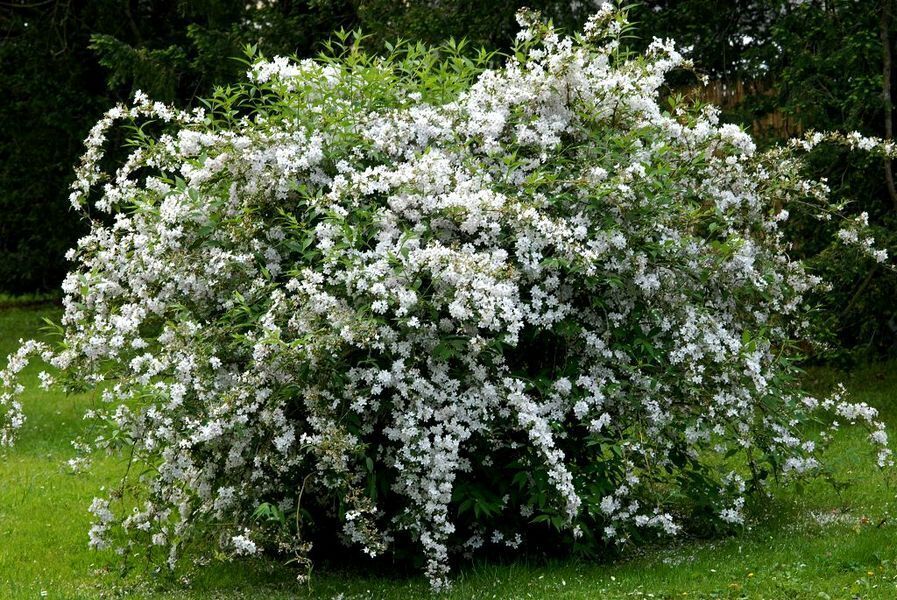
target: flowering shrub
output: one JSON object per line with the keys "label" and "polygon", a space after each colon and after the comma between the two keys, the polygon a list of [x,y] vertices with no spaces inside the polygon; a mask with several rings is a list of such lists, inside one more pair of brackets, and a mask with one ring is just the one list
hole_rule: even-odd
{"label": "flowering shrub", "polygon": [[[803,394],[795,382],[796,341],[808,335],[804,294],[823,283],[789,258],[779,228],[794,209],[830,214],[824,183],[801,178],[799,153],[821,137],[762,154],[737,126],[718,124],[716,109],[658,97],[668,71],[688,66],[671,42],[657,40],[643,57],[618,51],[626,16],[607,7],[590,20],[581,36],[563,37],[525,13],[515,53],[500,69],[488,69],[492,56],[465,57],[456,49],[403,46],[384,59],[368,56],[346,37],[331,59],[253,61],[247,84],[219,91],[202,111],[182,112],[137,95],[134,106],[113,108],[91,133],[71,201],[97,220],[71,254],[59,348],[27,342],[2,373],[5,444],[22,421],[15,375],[34,353],[61,371],[45,385],[100,386],[104,407],[88,414],[108,426],[90,447],[128,447],[146,468],[140,501],[96,498],[91,542],[95,547],[166,547],[171,564],[190,540],[215,537],[230,555],[289,551],[305,561],[313,543],[334,536],[372,556],[404,547],[422,548],[434,587],[447,582],[449,554],[499,544],[515,547],[535,531],[586,548],[677,532],[695,523],[741,524],[746,493],[762,488],[769,474],[794,477],[818,472],[831,429],[840,419],[867,425],[881,465],[891,464],[886,434],[871,407]],[[119,119],[134,125],[134,151],[114,175],[99,167],[105,133]],[[848,222],[840,237],[864,252],[877,252],[858,221]]]}

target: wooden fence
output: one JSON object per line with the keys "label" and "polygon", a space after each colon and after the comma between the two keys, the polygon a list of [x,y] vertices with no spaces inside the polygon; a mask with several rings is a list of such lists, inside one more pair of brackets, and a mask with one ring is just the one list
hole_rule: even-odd
{"label": "wooden fence", "polygon": [[[726,110],[734,109],[744,101],[747,97],[760,95],[771,96],[775,93],[769,82],[761,80],[742,82],[726,83],[719,81],[713,81],[704,86],[695,86],[690,88],[687,94],[704,102],[714,104]],[[799,120],[785,115],[777,109],[770,112],[757,116],[750,125],[750,134],[760,137],[766,137],[770,136],[784,138],[802,134],[804,130]]]}

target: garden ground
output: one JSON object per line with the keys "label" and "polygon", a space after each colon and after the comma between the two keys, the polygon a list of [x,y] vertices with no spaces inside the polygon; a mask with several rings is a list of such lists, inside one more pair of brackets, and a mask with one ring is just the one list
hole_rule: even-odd
{"label": "garden ground", "polygon": [[[739,535],[715,540],[680,540],[675,544],[649,549],[605,565],[573,561],[472,564],[458,570],[449,598],[760,598],[775,599],[864,598],[897,599],[897,476],[876,470],[860,430],[844,431],[831,455],[837,479],[853,484],[841,493],[821,480],[799,492],[792,486],[780,488],[752,517],[752,525]],[[116,485],[126,465],[123,456],[96,456],[92,472],[74,476],[64,465],[73,452],[70,441],[86,427],[80,415],[96,399],[90,394],[71,396],[40,391],[36,384],[38,368],[33,366],[26,371],[30,388],[23,398],[27,419],[16,446],[0,457],[0,598],[112,598],[116,597],[177,598],[417,598],[429,596],[423,576],[396,579],[366,570],[314,572],[309,586],[296,584],[292,567],[273,562],[218,563],[173,575],[138,565],[124,572],[119,558],[87,549],[88,503],[102,486]],[[819,369],[808,374],[810,386],[827,386],[837,379],[846,382],[854,401],[864,401],[880,409],[892,432],[897,430],[897,362],[866,366],[846,375]],[[41,318],[58,316],[58,310],[47,304],[28,306],[19,304],[0,309],[0,355],[14,351],[18,339],[40,335]]]}

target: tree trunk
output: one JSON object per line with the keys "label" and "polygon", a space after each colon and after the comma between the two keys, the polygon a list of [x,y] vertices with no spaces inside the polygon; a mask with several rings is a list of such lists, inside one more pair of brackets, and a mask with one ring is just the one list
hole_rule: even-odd
{"label": "tree trunk", "polygon": [[[893,139],[893,108],[891,86],[892,57],[891,52],[889,31],[891,15],[891,0],[882,0],[882,8],[880,14],[880,35],[883,51],[883,62],[882,66],[883,82],[882,87],[885,118],[885,132],[884,139],[889,140]],[[897,196],[891,159],[887,157],[883,160],[887,187],[893,208],[897,212]]]}

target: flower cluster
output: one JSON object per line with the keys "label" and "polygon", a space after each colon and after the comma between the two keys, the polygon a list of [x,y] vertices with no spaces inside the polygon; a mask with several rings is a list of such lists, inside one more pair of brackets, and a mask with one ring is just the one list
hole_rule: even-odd
{"label": "flower cluster", "polygon": [[[201,112],[185,113],[138,97],[134,107],[116,107],[92,131],[71,200],[105,214],[70,254],[76,266],[65,281],[64,341],[58,350],[26,344],[2,373],[5,444],[21,421],[14,374],[36,352],[62,372],[54,386],[100,385],[104,407],[90,414],[110,428],[94,445],[128,444],[147,468],[141,501],[95,500],[91,541],[97,547],[165,546],[173,563],[190,540],[215,532],[223,549],[237,556],[269,551],[308,553],[309,544],[335,536],[373,556],[410,542],[423,549],[433,586],[446,584],[450,555],[500,543],[513,547],[547,526],[583,545],[675,534],[698,517],[741,524],[746,489],[762,489],[766,472],[798,476],[818,470],[827,436],[803,425],[822,414],[868,425],[882,465],[891,463],[886,435],[872,408],[807,397],[793,385],[794,339],[807,334],[803,296],[822,283],[790,257],[780,226],[792,210],[825,205],[824,184],[803,180],[797,149],[758,153],[750,137],[736,126],[719,124],[717,110],[658,101],[667,72],[688,65],[671,41],[655,40],[643,57],[618,51],[626,15],[603,7],[582,36],[564,37],[526,16],[515,54],[500,68],[441,49],[400,48],[387,58],[370,57],[351,45],[336,59],[256,61],[244,86],[220,91]],[[99,168],[105,131],[118,119],[153,122],[121,169],[109,176]]]}

